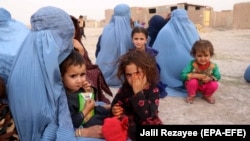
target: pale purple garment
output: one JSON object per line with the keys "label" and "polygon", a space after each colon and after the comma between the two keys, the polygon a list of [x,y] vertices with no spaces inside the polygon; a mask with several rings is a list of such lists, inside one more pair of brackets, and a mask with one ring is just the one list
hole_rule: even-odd
{"label": "pale purple garment", "polygon": [[105,25],[102,35],[100,43],[100,50],[96,59],[96,65],[97,63],[102,72],[106,82],[109,86],[120,86],[122,82],[118,79],[117,74],[117,68],[118,66],[117,61],[119,57],[126,53],[129,49],[133,48],[133,46],[131,38],[131,32],[132,30],[130,24],[130,7],[126,4],[118,4],[114,9],[114,13],[110,22],[106,27]]}
{"label": "pale purple garment", "polygon": [[[160,80],[170,88],[179,89],[180,87],[180,92],[183,90],[184,86],[183,82],[180,76],[180,74],[184,68],[193,57],[189,54],[194,42],[200,39],[199,34],[195,26],[188,17],[186,10],[182,9],[177,9],[171,12],[171,17],[167,24],[160,30],[153,45],[153,48],[159,51],[158,55],[156,56],[156,60],[160,68]],[[171,96],[170,92],[167,93]]]}
{"label": "pale purple garment", "polygon": [[23,44],[15,60],[13,69],[9,77],[7,89],[8,89],[8,96],[12,113],[18,132],[20,140],[25,141],[75,141],[79,140],[86,141],[100,141],[103,139],[85,138],[76,138],[69,111],[64,87],[61,80],[61,76],[59,68],[59,64],[68,56],[73,49],[72,41],[74,32],[74,26],[70,17],[66,12],[59,8],[49,6],[41,8],[31,16],[31,30]]}

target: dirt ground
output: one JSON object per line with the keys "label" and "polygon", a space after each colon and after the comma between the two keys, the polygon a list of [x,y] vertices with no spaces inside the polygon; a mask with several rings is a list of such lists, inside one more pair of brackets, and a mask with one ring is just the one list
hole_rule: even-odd
{"label": "dirt ground", "polygon": [[[216,104],[210,104],[200,98],[196,98],[193,104],[188,104],[185,102],[183,97],[172,97],[168,96],[160,100],[160,105],[159,110],[161,119],[162,119],[164,124],[250,124],[250,83],[245,82],[243,76],[245,70],[250,63],[250,30],[234,30],[212,29],[204,29],[200,34],[201,38],[206,39],[211,41],[214,46],[215,52],[215,56],[211,59],[219,66],[222,78],[219,82],[219,87],[214,96],[216,100]],[[85,31],[87,38],[82,40],[89,53],[90,58],[95,62],[95,53],[96,45],[98,37],[102,32],[102,28],[86,28]],[[117,88],[111,88],[111,89],[115,95]]]}

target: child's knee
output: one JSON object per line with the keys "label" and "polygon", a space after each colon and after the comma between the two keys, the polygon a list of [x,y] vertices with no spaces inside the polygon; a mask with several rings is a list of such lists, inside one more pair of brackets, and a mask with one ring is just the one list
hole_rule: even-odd
{"label": "child's knee", "polygon": [[208,85],[209,89],[215,90],[214,91],[218,89],[218,82],[214,81],[210,82],[210,84]]}
{"label": "child's knee", "polygon": [[186,82],[187,84],[185,85],[192,86],[198,86],[199,83],[197,79],[191,79]]}

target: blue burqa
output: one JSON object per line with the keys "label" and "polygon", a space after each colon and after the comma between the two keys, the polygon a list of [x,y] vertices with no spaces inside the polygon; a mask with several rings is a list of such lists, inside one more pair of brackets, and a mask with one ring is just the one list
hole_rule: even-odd
{"label": "blue burqa", "polygon": [[29,29],[22,23],[16,20],[12,19],[11,14],[5,9],[0,7],[0,77],[4,79],[5,84],[7,84],[7,80],[10,72],[11,71],[14,59],[18,52],[20,48],[22,43],[29,32]]}
{"label": "blue burqa", "polygon": [[250,64],[246,69],[244,73],[244,79],[248,82],[250,82]]}
{"label": "blue burqa", "polygon": [[117,75],[117,68],[118,66],[117,61],[119,57],[126,53],[129,49],[133,48],[133,46],[131,38],[131,32],[132,30],[130,24],[130,7],[126,4],[118,4],[114,9],[114,13],[109,24],[104,27],[100,43],[100,51],[96,59],[96,62],[101,70],[104,76],[105,80],[109,86],[120,86],[121,82],[116,75]]}
{"label": "blue burqa", "polygon": [[69,111],[65,91],[61,79],[59,65],[69,54],[73,49],[72,40],[74,32],[74,26],[70,17],[66,12],[58,8],[49,6],[41,8],[31,16],[31,31],[26,38],[22,45],[20,50],[17,55],[12,72],[10,74],[7,88],[10,107],[18,132],[20,140],[25,141],[75,141],[79,140],[86,141],[97,141],[102,139],[86,138],[76,138]]}
{"label": "blue burqa", "polygon": [[[194,42],[200,39],[199,34],[195,26],[188,17],[186,10],[182,9],[177,9],[172,11],[170,20],[168,22],[159,32],[155,41],[153,45],[153,48],[159,51],[158,55],[156,56],[156,60],[160,68],[160,79],[165,85],[166,83],[169,89],[177,89],[181,91],[184,90],[183,82],[181,79],[180,74],[184,68],[193,57],[190,55],[190,51]],[[170,93],[167,89],[169,97],[171,96],[172,90]]]}

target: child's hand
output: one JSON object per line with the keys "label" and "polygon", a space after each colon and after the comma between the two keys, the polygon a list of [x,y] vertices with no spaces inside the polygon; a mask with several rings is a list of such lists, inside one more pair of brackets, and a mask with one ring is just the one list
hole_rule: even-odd
{"label": "child's hand", "polygon": [[86,80],[87,81],[83,81],[82,86],[82,88],[86,91],[84,92],[89,92],[93,93],[93,88],[92,88],[90,83]]}
{"label": "child's hand", "polygon": [[82,111],[82,112],[85,117],[95,106],[95,101],[92,99],[90,99],[86,101],[85,106],[85,107]]}
{"label": "child's hand", "polygon": [[141,91],[145,88],[147,84],[147,80],[146,76],[141,73],[140,73],[133,75],[132,82],[132,86],[134,93],[135,94]]}
{"label": "child's hand", "polygon": [[123,108],[117,103],[112,107],[112,111],[113,115],[119,118],[123,113]]}
{"label": "child's hand", "polygon": [[92,99],[88,99],[85,104],[85,108],[84,109],[88,110],[86,111],[91,111],[95,106],[95,101]]}
{"label": "child's hand", "polygon": [[198,73],[194,73],[193,72],[192,77],[198,79],[198,80],[202,80],[206,78],[206,76],[207,75]]}
{"label": "child's hand", "polygon": [[203,84],[204,83],[207,83],[211,81],[212,79],[208,76],[206,76],[206,77],[202,79]]}

